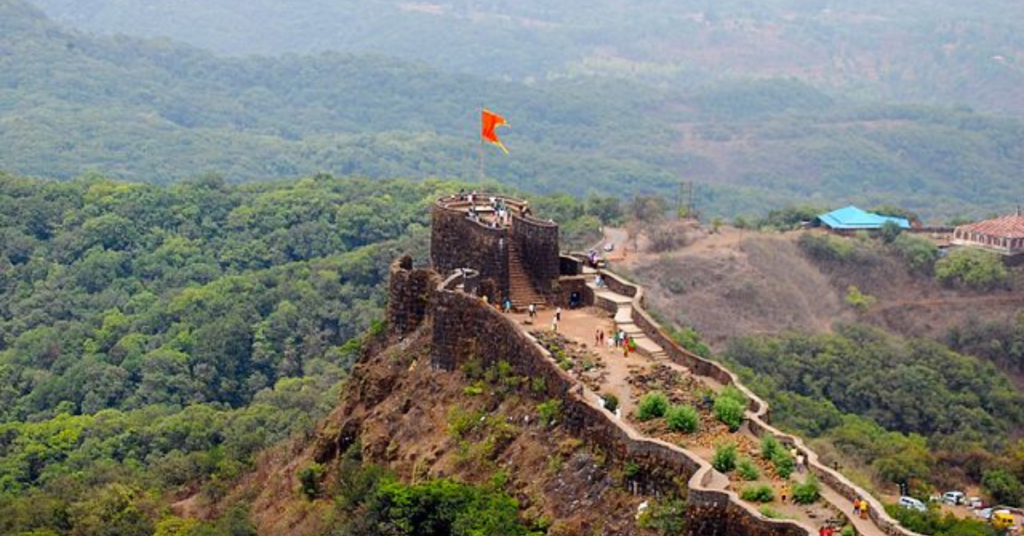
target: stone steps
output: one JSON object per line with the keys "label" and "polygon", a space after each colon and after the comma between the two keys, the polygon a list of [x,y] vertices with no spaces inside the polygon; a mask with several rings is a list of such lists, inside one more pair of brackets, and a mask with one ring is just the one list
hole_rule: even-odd
{"label": "stone steps", "polygon": [[532,303],[537,305],[540,310],[547,301],[537,292],[524,268],[518,251],[514,243],[510,241],[508,249],[509,256],[508,260],[509,276],[509,291],[513,306],[516,310],[524,310]]}

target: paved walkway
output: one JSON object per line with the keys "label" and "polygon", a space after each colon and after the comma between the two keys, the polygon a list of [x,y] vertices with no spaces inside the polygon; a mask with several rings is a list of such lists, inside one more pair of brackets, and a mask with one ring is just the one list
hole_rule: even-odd
{"label": "paved walkway", "polygon": [[[614,316],[593,308],[563,311],[558,331],[564,336],[580,344],[601,357],[604,365],[600,394],[615,394],[620,404],[619,419],[623,426],[640,435],[645,435],[626,419],[636,408],[636,399],[639,395],[629,380],[636,375],[649,372],[658,365],[664,365],[685,376],[693,376],[691,371],[669,359],[663,348],[645,335],[632,321],[632,299],[604,288],[596,288],[591,280],[588,284],[597,296],[616,304],[617,308]],[[822,495],[824,502],[813,508],[802,507],[791,503],[782,505],[777,501],[769,505],[784,515],[811,529],[813,534],[830,517],[835,517],[835,513],[830,514],[824,511],[827,505],[846,515],[861,536],[885,536],[884,532],[871,521],[852,516],[853,503],[834,490],[823,486]],[[624,358],[620,349],[596,344],[595,333],[601,329],[610,337],[614,329],[621,329],[634,338],[640,351]],[[555,310],[538,311],[538,317],[528,330],[551,330]],[[741,489],[745,484],[736,487],[727,476],[715,471],[709,484],[710,489]],[[706,447],[687,448],[688,451],[707,460],[713,455],[713,449]],[[586,398],[598,408],[602,405],[599,394],[587,389]],[[718,391],[723,387],[709,377],[697,378],[713,390]],[[740,433],[755,444],[759,441],[744,425]],[[527,316],[523,314],[512,314],[518,323],[525,323]],[[801,482],[807,473],[794,473],[794,482]],[[781,483],[775,483],[776,491],[781,487]],[[586,273],[593,276],[592,269]]]}

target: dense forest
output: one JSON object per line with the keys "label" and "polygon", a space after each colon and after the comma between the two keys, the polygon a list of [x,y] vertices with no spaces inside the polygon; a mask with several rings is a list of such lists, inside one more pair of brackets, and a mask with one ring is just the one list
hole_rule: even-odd
{"label": "dense forest", "polygon": [[[391,260],[405,250],[425,258],[430,201],[461,186],[442,182],[375,181],[324,176],[301,180],[232,187],[215,176],[167,187],[123,183],[95,177],[61,183],[0,176],[0,533],[11,534],[38,528],[76,534],[149,534],[161,517],[158,497],[185,489],[201,489],[205,498],[218,498],[251,463],[259,450],[306,431],[335,405],[344,376],[360,348],[361,334],[378,330],[383,298],[381,287]],[[532,197],[537,213],[564,220],[567,243],[591,240],[605,211],[597,199],[587,205],[566,196]],[[138,525],[138,531],[105,528],[101,515],[115,515]],[[244,522],[229,516],[224,523]]]}
{"label": "dense forest", "polygon": [[734,79],[698,85],[652,84],[607,77],[559,77],[523,83],[440,72],[432,67],[379,57],[326,53],[316,56],[222,58],[179,44],[122,37],[95,37],[61,29],[22,0],[0,0],[0,146],[0,168],[19,174],[68,179],[94,171],[117,179],[164,184],[216,172],[232,182],[308,176],[321,172],[379,178],[440,176],[479,181],[480,167],[476,139],[478,106],[487,104],[506,114],[514,128],[505,134],[512,156],[488,153],[486,174],[530,192],[613,195],[624,199],[643,192],[675,198],[680,180],[698,181],[698,205],[707,214],[753,214],[800,199],[822,204],[893,202],[919,211],[924,217],[975,216],[1006,210],[1007,200],[1024,195],[1018,172],[1024,163],[1024,125],[1018,120],[981,115],[966,109],[872,104],[821,91],[794,79]]}
{"label": "dense forest", "polygon": [[910,484],[915,494],[927,498],[932,492],[973,480],[1000,504],[1024,505],[1024,467],[1015,435],[1024,423],[1023,396],[1006,375],[984,360],[955,352],[934,341],[901,339],[877,329],[858,325],[840,326],[835,334],[812,336],[792,333],[776,338],[749,337],[733,341],[722,358],[737,367],[746,382],[770,402],[778,423],[818,442],[819,450],[846,466],[849,472],[868,483],[873,479],[890,486],[903,482]]}
{"label": "dense forest", "polygon": [[812,84],[886,98],[940,103],[961,102],[992,111],[1024,112],[1016,91],[1024,77],[1020,59],[1024,44],[1020,36],[1024,10],[1014,0],[987,0],[968,3],[867,0],[853,4],[831,0],[714,1],[710,0],[607,0],[602,2],[529,0],[512,3],[458,0],[423,2],[302,0],[285,5],[269,0],[224,0],[213,2],[167,0],[84,3],[72,0],[33,0],[54,17],[75,27],[103,33],[170,37],[227,55],[309,53],[331,50],[378,53],[428,63],[442,69],[481,74],[490,78],[523,80],[598,74],[683,85],[699,84],[739,74],[758,77],[796,77]]}

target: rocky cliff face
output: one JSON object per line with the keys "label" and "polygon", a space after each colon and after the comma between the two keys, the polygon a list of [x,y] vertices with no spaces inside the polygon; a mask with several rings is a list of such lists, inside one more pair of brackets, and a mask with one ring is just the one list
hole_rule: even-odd
{"label": "rocky cliff face", "polygon": [[[372,340],[349,380],[336,410],[321,424],[316,436],[264,455],[259,469],[233,495],[233,499],[253,498],[252,516],[262,536],[328,533],[333,504],[328,495],[335,487],[336,467],[344,452],[359,448],[364,462],[383,466],[408,483],[442,476],[474,484],[505,480],[504,490],[518,500],[523,518],[550,522],[549,534],[578,535],[606,534],[625,535],[655,534],[637,527],[635,516],[640,503],[653,500],[654,488],[629,481],[628,472],[609,455],[577,438],[560,425],[556,411],[552,423],[542,422],[538,406],[546,401],[531,386],[530,378],[518,377],[508,368],[469,364],[454,372],[435,370],[429,364],[432,325],[428,323],[402,340]],[[324,464],[324,497],[310,502],[300,494],[297,473],[314,461]]]}

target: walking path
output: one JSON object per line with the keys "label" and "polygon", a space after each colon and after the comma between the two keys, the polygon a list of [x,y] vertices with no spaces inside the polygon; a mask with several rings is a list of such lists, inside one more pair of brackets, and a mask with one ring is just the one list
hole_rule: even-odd
{"label": "walking path", "polygon": [[[686,378],[693,377],[717,393],[724,386],[711,378],[695,375],[688,369],[672,360],[661,346],[647,336],[633,321],[633,299],[604,287],[597,288],[592,277],[587,283],[597,298],[615,304],[615,315],[596,308],[563,311],[558,330],[561,335],[583,346],[602,358],[603,366],[599,390],[600,394],[614,394],[619,401],[621,425],[639,435],[645,435],[630,418],[642,393],[631,381],[640,375],[649,374],[659,366],[664,366]],[[827,519],[847,517],[861,536],[886,536],[886,532],[870,520],[852,516],[853,504],[837,491],[822,484],[822,500],[814,507],[799,506],[792,503],[783,504],[778,500],[769,504],[773,509],[803,526],[815,535]],[[621,349],[595,344],[595,333],[600,329],[610,338],[615,329],[620,329],[635,339],[639,351],[624,359]],[[713,470],[710,480],[705,483],[707,489],[739,491],[749,483],[735,483],[726,475]],[[526,330],[550,330],[555,311],[540,311],[534,324]],[[714,447],[710,445],[682,445],[686,450],[708,461],[713,457]],[[746,425],[732,439],[741,440],[748,445],[756,445],[759,440]],[[603,407],[601,396],[592,389],[585,392],[586,399],[596,407]],[[794,474],[789,486],[806,478],[807,471]],[[527,314],[512,314],[518,324],[527,323]],[[772,483],[777,497],[784,483],[777,481]],[[586,275],[597,275],[593,270],[587,270]],[[750,504],[756,510],[760,505]]]}

